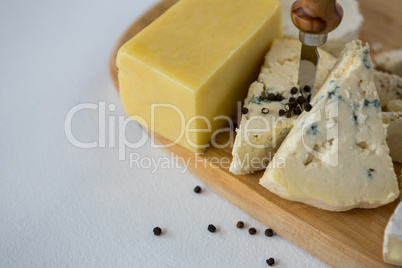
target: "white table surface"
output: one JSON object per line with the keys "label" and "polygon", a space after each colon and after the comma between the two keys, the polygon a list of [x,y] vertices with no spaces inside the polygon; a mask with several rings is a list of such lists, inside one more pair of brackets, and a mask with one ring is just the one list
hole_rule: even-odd
{"label": "white table surface", "polygon": [[[118,149],[108,145],[104,148],[80,149],[71,144],[65,135],[65,118],[70,109],[81,103],[116,105],[117,109],[113,112],[107,111],[106,115],[117,119],[125,115],[108,73],[109,54],[118,38],[130,24],[158,0],[132,0],[1,0],[0,5],[0,123],[0,267],[268,267],[264,260],[270,257],[276,258],[276,267],[327,267],[324,263],[277,235],[271,238],[264,236],[264,226],[203,185],[197,178],[180,167],[159,168],[153,173],[153,167],[130,167],[130,159],[118,160]],[[73,135],[82,142],[98,141],[98,110],[85,109],[77,112],[72,121]],[[136,153],[144,158],[167,160],[170,156],[160,149],[150,148],[150,142],[138,149],[129,149],[125,154]],[[126,135],[133,141],[138,140],[143,133],[137,122],[127,124]],[[257,227],[258,235],[250,236],[247,229],[239,230],[235,226],[240,219],[249,227]],[[165,233],[159,237],[153,236],[152,228],[159,225]],[[219,228],[217,233],[208,233],[207,226],[212,223]],[[204,188],[199,196],[192,191],[197,184]]]}

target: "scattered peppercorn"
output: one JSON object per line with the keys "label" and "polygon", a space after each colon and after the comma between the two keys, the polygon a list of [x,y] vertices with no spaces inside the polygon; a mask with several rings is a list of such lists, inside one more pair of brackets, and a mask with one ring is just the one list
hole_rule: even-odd
{"label": "scattered peppercorn", "polygon": [[273,266],[275,263],[275,262],[274,258],[270,258],[266,260],[266,261],[269,266]]}
{"label": "scattered peppercorn", "polygon": [[286,112],[284,109],[280,109],[279,112],[279,116],[284,116]]}
{"label": "scattered peppercorn", "polygon": [[298,91],[299,90],[295,87],[293,87],[290,92],[292,93],[290,94],[294,94],[293,95],[297,93]]}
{"label": "scattered peppercorn", "polygon": [[244,222],[240,221],[238,222],[237,223],[236,227],[240,229],[242,229],[244,226]]}
{"label": "scattered peppercorn", "polygon": [[153,230],[154,235],[157,236],[161,235],[162,231],[161,228],[157,227],[156,226]]}
{"label": "scattered peppercorn", "polygon": [[306,92],[310,92],[311,91],[311,87],[308,85],[307,84],[304,88],[305,93]]}
{"label": "scattered peppercorn", "polygon": [[288,110],[285,114],[286,117],[289,118],[291,117],[291,112],[289,111]]}
{"label": "scattered peppercorn", "polygon": [[257,231],[256,230],[255,228],[250,228],[249,231],[250,236],[251,235],[255,235]]}
{"label": "scattered peppercorn", "polygon": [[201,187],[200,186],[196,186],[194,189],[194,192],[198,194],[199,193],[201,192]]}
{"label": "scattered peppercorn", "polygon": [[243,107],[241,111],[243,115],[244,114],[247,114],[249,111],[249,109],[245,107]]}
{"label": "scattered peppercorn", "polygon": [[282,101],[283,99],[282,95],[278,93],[277,95],[276,93],[275,100],[278,101]]}
{"label": "scattered peppercorn", "polygon": [[285,105],[285,109],[286,111],[290,111],[292,108],[292,106],[288,103],[286,104]]}
{"label": "scattered peppercorn", "polygon": [[208,224],[208,231],[210,231],[212,233],[216,232],[216,227],[214,225],[210,224],[209,226]]}
{"label": "scattered peppercorn", "polygon": [[268,96],[268,100],[273,101],[276,99],[276,95],[274,93],[270,93]]}
{"label": "scattered peppercorn", "polygon": [[297,100],[293,97],[290,97],[289,99],[289,103],[295,102]]}
{"label": "scattered peppercorn", "polygon": [[311,111],[312,107],[312,105],[308,103],[304,105],[304,110],[308,112]]}
{"label": "scattered peppercorn", "polygon": [[300,115],[302,112],[301,108],[297,106],[298,107],[294,108],[294,114],[296,115]]}
{"label": "scattered peppercorn", "polygon": [[269,109],[267,108],[262,108],[261,111],[263,114],[268,114],[269,113]]}
{"label": "scattered peppercorn", "polygon": [[273,235],[273,230],[269,228],[270,229],[266,229],[265,231],[265,235],[269,237],[272,237]]}
{"label": "scattered peppercorn", "polygon": [[297,101],[300,105],[301,104],[305,102],[305,98],[303,96],[299,96],[297,99]]}

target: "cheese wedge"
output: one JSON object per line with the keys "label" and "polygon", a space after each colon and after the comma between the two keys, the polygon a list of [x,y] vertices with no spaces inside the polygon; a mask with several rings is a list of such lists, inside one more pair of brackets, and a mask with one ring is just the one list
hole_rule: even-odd
{"label": "cheese wedge", "polygon": [[402,112],[386,112],[382,114],[383,122],[388,125],[387,132],[387,143],[390,149],[390,155],[393,161],[396,162],[402,163]]}
{"label": "cheese wedge", "polygon": [[[383,111],[394,111],[395,107],[392,103],[393,100],[402,100],[402,77],[396,75],[390,74],[380,71],[375,71],[374,74],[375,79],[375,83],[381,102]],[[388,107],[391,101],[391,108]]]}
{"label": "cheese wedge", "polygon": [[275,155],[273,160],[260,180],[260,184],[272,192],[284,198],[308,204],[323,209],[333,211],[345,211],[356,207],[367,208],[374,208],[394,201],[399,195],[399,188],[386,141],[386,130],[381,119],[381,107],[374,83],[374,75],[368,46],[362,48],[361,41],[353,41],[348,44],[343,54],[318,93],[312,100],[313,107],[310,112],[303,112]]}
{"label": "cheese wedge", "polygon": [[144,126],[173,142],[177,143],[198,154],[206,149],[213,133],[226,124],[235,113],[237,107],[236,103],[245,97],[245,90],[258,74],[260,64],[273,39],[281,37],[282,27],[281,3],[275,0],[181,0],[151,24],[120,48],[117,57],[118,74],[121,100],[126,113]]}
{"label": "cheese wedge", "polygon": [[[293,114],[291,118],[279,117],[279,109],[285,109],[285,104],[289,102],[290,97],[297,97],[301,95],[300,91],[296,94],[292,95],[290,91],[292,87],[297,87],[297,72],[299,64],[301,43],[297,40],[291,39],[280,39],[273,42],[270,50],[265,57],[265,61],[257,81],[251,84],[247,97],[244,102],[244,106],[249,111],[242,116],[235,140],[232,153],[233,159],[230,168],[230,172],[237,174],[245,174],[264,169],[267,163],[272,157],[292,127],[293,123],[297,116]],[[335,58],[325,51],[319,50],[321,57],[316,80],[316,88],[320,87],[331,69],[336,62]],[[283,101],[271,101],[262,96],[263,91],[267,97],[269,93],[283,95]],[[264,108],[269,111],[266,115],[262,111]]]}
{"label": "cheese wedge", "polygon": [[392,73],[397,75],[402,76],[402,49],[396,49],[398,50],[386,51],[385,51],[379,54],[373,59],[378,69]]}
{"label": "cheese wedge", "polygon": [[383,249],[383,253],[384,261],[390,264],[402,266],[402,201],[397,207],[393,215],[389,221],[385,230]]}

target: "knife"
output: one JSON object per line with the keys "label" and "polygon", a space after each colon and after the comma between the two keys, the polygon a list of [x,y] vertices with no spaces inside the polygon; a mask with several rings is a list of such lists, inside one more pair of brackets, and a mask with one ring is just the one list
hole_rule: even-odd
{"label": "knife", "polygon": [[295,26],[300,30],[299,34],[299,38],[302,43],[300,62],[299,66],[298,81],[301,91],[309,101],[310,100],[315,81],[318,66],[320,57],[318,52],[317,47],[325,44],[329,33],[338,27],[343,17],[343,8],[334,0],[298,0],[291,6],[291,18]]}

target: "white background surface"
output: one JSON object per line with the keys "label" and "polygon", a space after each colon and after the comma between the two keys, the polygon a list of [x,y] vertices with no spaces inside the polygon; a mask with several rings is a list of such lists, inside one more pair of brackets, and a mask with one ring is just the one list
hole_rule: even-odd
{"label": "white background surface", "polygon": [[[264,260],[274,256],[278,267],[326,267],[323,263],[277,235],[271,238],[264,236],[264,226],[207,188],[199,195],[193,194],[193,187],[204,184],[182,168],[173,167],[152,172],[152,168],[130,168],[129,160],[119,162],[117,148],[78,149],[69,142],[64,133],[64,119],[69,110],[77,104],[106,102],[117,106],[117,110],[106,114],[115,117],[125,115],[108,74],[109,55],[117,39],[132,22],[157,1],[121,0],[40,0],[0,0],[0,123],[0,267],[268,267]],[[82,141],[98,141],[98,112],[93,110],[82,110],[73,118],[73,134]],[[162,149],[153,149],[148,145],[126,152],[156,159],[169,159]],[[136,123],[129,123],[126,132],[132,141],[138,140],[143,132]],[[257,227],[258,235],[250,236],[246,229],[240,230],[235,227],[237,220],[243,220],[247,227]],[[157,238],[152,233],[153,226],[160,226],[165,233]],[[218,227],[218,233],[208,233],[207,226],[211,223]]]}

